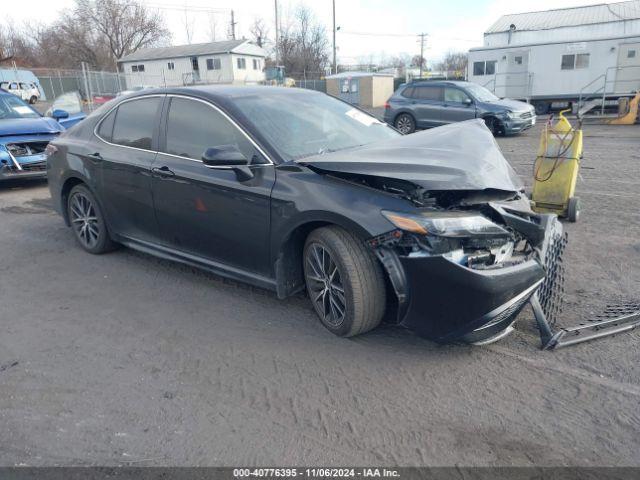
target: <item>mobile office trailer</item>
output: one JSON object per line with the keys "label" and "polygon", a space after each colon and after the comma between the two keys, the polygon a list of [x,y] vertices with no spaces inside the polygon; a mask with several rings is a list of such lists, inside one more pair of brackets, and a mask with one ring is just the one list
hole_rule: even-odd
{"label": "mobile office trailer", "polygon": [[553,102],[567,102],[582,105],[595,99],[603,108],[607,102],[633,94],[640,89],[640,0],[502,16],[484,35],[484,46],[469,50],[468,79],[493,91],[498,96],[525,100],[533,103],[538,114],[547,113]]}

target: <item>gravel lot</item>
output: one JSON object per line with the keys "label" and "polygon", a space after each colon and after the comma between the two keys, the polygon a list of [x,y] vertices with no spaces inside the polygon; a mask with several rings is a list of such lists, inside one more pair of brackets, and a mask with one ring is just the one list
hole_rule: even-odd
{"label": "gravel lot", "polygon": [[[0,437],[0,465],[390,465],[640,465],[638,450],[640,435],[640,330],[555,352],[540,352],[529,309],[520,316],[516,333],[489,347],[439,346],[388,325],[354,339],[338,339],[323,329],[303,295],[281,302],[276,295],[126,249],[96,257],[82,252],[59,217],[49,207],[49,191],[43,182],[0,184]],[[640,298],[640,127],[607,127],[585,126],[585,157],[578,191],[584,203],[581,222],[569,225],[567,325],[600,309],[609,301]],[[540,125],[521,136],[497,139],[508,159],[525,179],[530,179],[540,129]]]}

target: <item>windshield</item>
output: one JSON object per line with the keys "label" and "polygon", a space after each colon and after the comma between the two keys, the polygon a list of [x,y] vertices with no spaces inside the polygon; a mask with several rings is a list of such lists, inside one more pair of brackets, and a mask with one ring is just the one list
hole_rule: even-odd
{"label": "windshield", "polygon": [[278,152],[285,161],[295,160],[309,156],[351,148],[398,136],[400,134],[375,118],[343,102],[324,94],[287,92],[287,94],[266,95],[262,96],[254,95],[238,98],[235,103],[244,115]]}
{"label": "windshield", "polygon": [[490,102],[495,101],[500,99],[486,88],[476,84],[469,84],[464,87],[472,94],[472,95],[476,100],[484,102]]}
{"label": "windshield", "polygon": [[37,118],[41,116],[20,99],[13,95],[0,95],[0,119]]}

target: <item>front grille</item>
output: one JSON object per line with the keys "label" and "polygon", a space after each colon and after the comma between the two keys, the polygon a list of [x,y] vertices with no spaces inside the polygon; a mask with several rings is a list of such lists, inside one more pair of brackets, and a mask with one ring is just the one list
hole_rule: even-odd
{"label": "front grille", "polygon": [[523,307],[529,299],[530,295],[525,295],[525,296],[512,304],[497,315],[488,323],[478,328],[477,330],[485,329],[486,328],[503,322],[509,319],[513,320]]}
{"label": "front grille", "polygon": [[22,143],[10,143],[5,146],[11,154],[15,157],[30,156],[39,154],[43,154],[47,146],[48,142],[26,142]]}
{"label": "front grille", "polygon": [[47,166],[47,162],[46,161],[43,161],[39,162],[34,162],[25,164],[21,164],[22,170],[25,171],[46,171]]}
{"label": "front grille", "polygon": [[565,232],[564,234],[556,234],[551,241],[545,256],[544,268],[545,270],[545,278],[538,291],[538,297],[542,308],[550,325],[554,326],[563,309],[565,274],[565,268],[563,264],[563,254],[568,242],[568,236]]}
{"label": "front grille", "polygon": [[529,111],[520,114],[520,118],[525,119],[531,118],[533,115],[533,113]]}

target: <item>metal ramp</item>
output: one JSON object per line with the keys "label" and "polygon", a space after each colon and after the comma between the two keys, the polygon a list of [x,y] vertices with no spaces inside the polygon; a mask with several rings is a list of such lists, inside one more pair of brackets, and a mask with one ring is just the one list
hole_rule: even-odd
{"label": "metal ramp", "polygon": [[640,326],[640,302],[625,302],[617,304],[608,305],[603,312],[589,319],[580,322],[575,326],[567,327],[555,325],[563,310],[564,278],[565,271],[562,259],[567,242],[567,233],[555,237],[544,259],[546,278],[536,293],[529,299],[539,331],[542,350],[549,350],[577,344],[628,331]]}

